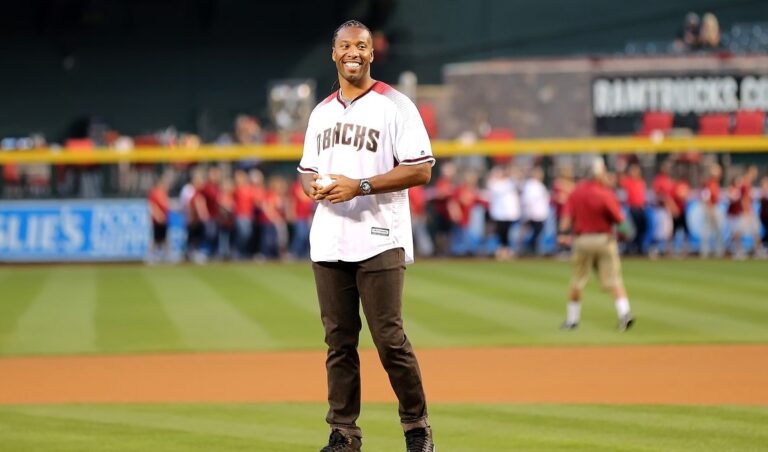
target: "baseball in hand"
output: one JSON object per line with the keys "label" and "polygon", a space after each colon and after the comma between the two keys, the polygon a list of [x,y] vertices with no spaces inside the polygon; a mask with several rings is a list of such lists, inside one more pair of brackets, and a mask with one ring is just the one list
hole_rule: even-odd
{"label": "baseball in hand", "polygon": [[336,181],[335,180],[326,175],[322,175],[320,178],[316,179],[315,183],[319,185],[322,188],[324,188]]}

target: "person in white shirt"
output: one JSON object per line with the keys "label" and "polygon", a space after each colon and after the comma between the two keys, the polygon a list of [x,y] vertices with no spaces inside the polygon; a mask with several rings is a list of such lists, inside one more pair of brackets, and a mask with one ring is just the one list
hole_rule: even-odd
{"label": "person in white shirt", "polygon": [[524,184],[521,196],[522,200],[523,214],[526,220],[526,224],[530,231],[525,247],[526,252],[533,254],[537,253],[537,246],[539,238],[550,212],[550,198],[549,193],[546,187],[543,183],[544,175],[542,168],[537,166],[532,169],[529,177]]}
{"label": "person in white shirt", "polygon": [[512,228],[519,222],[521,215],[520,198],[516,181],[513,177],[511,164],[503,166],[496,166],[491,169],[486,185],[489,201],[489,216],[495,225],[495,230],[499,243],[495,255],[497,260],[507,260],[515,255],[514,241],[509,239]]}
{"label": "person in white shirt", "polygon": [[327,347],[328,398],[330,407],[326,419],[331,429],[329,443],[322,451],[360,451],[362,431],[356,424],[361,406],[360,364],[357,348],[361,326],[359,308],[361,304],[378,353],[399,402],[399,413],[408,451],[434,451],[420,369],[412,347],[404,332],[401,311],[405,264],[413,262],[413,245],[407,188],[429,182],[434,159],[425,127],[413,102],[395,89],[370,77],[370,65],[374,58],[370,30],[359,21],[347,21],[334,32],[331,57],[338,72],[339,89],[318,105],[311,114],[306,134],[303,155],[298,168],[305,192],[318,203],[310,233],[310,252]]}

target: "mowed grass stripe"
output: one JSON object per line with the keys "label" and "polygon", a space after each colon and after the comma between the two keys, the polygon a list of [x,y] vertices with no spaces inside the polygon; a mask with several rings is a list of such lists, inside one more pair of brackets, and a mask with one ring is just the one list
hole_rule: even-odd
{"label": "mowed grass stripe", "polygon": [[319,308],[312,271],[299,264],[270,264],[272,265],[239,267],[234,268],[238,273],[269,293],[270,297],[277,301],[289,303],[309,315],[319,318]]}
{"label": "mowed grass stripe", "polygon": [[[763,303],[768,293],[768,280],[765,276],[758,278],[754,285],[748,286],[740,282],[734,282],[730,275],[703,275],[689,272],[684,268],[679,268],[664,274],[651,267],[641,267],[633,270],[631,274],[633,279],[642,278],[644,284],[640,287],[655,286],[660,286],[670,291],[676,291],[675,296],[692,300],[698,309],[703,305],[714,308],[726,308],[730,312],[750,317],[762,318],[768,320],[768,303]],[[696,287],[697,291],[691,291],[691,287]],[[674,274],[674,278],[669,278],[670,274]]]}
{"label": "mowed grass stripe", "polygon": [[[686,303],[681,303],[679,299],[687,297],[678,296],[662,286],[649,286],[642,289],[642,308],[638,307],[637,312],[668,320],[674,324],[706,333],[710,338],[723,340],[732,336],[737,330],[744,338],[765,336],[765,322],[741,321],[730,316],[725,315],[721,312],[714,312],[703,306],[696,308],[694,300],[690,300]],[[674,305],[668,301],[672,298],[676,298]]]}
{"label": "mowed grass stripe", "polygon": [[[748,451],[763,450],[768,438],[763,426],[768,419],[768,407],[657,406],[609,405],[500,405],[432,404],[429,410],[438,448],[458,452],[525,450],[530,452],[559,451],[650,451],[680,452],[694,450],[698,452]],[[325,404],[178,405],[108,405],[0,407],[0,446],[5,450],[44,450],[48,452],[66,452],[78,450],[132,451],[137,450],[187,451],[192,452],[214,450],[221,452],[241,450],[290,451],[316,451],[328,436],[324,421]],[[403,450],[403,441],[395,404],[365,404],[359,423],[363,427],[365,448],[378,451]]]}
{"label": "mowed grass stripe", "polygon": [[[709,284],[702,284],[701,291],[692,294],[687,288],[691,286],[684,283],[666,283],[662,285],[646,285],[637,292],[651,296],[651,300],[658,299],[662,297],[667,300],[675,299],[678,306],[693,311],[704,312],[718,316],[732,322],[745,323],[747,327],[752,326],[764,327],[768,319],[768,312],[756,308],[762,300],[768,299],[768,289],[762,298],[746,294],[736,288],[729,290],[723,286],[716,286]],[[749,308],[728,302],[737,298],[742,301],[750,300],[752,304]]]}
{"label": "mowed grass stripe", "polygon": [[6,269],[0,272],[0,287],[2,287],[2,295],[0,295],[0,351],[7,352],[10,339],[16,328],[20,317],[25,313],[39,296],[44,287],[45,279],[49,277],[50,273],[47,269],[25,268],[23,269]]}
{"label": "mowed grass stripe", "polygon": [[33,294],[31,303],[17,321],[14,330],[10,335],[3,352],[10,354],[80,353],[97,351],[93,321],[96,303],[95,272],[93,267],[55,267],[47,269],[47,276],[40,281],[41,288]]}
{"label": "mowed grass stripe", "polygon": [[[221,267],[221,271],[213,272],[195,269],[191,272],[198,280],[206,283],[228,305],[262,329],[272,340],[261,345],[268,348],[276,344],[288,348],[315,348],[321,345],[323,335],[319,315],[306,306],[297,304],[297,300],[307,298],[307,290],[295,284],[275,285],[274,279],[284,279],[278,269],[272,269],[268,271],[270,278],[249,277],[248,272],[256,274],[264,268],[251,266],[242,271],[233,271]],[[296,331],[316,331],[316,340],[310,341],[311,337],[305,334],[297,334]],[[268,284],[268,280],[274,282]]]}
{"label": "mowed grass stripe", "polygon": [[[296,451],[296,446],[282,439],[267,435],[263,437],[240,438],[222,433],[210,433],[168,428],[140,423],[135,424],[63,417],[23,415],[4,415],[0,412],[0,431],[5,430],[4,434],[0,436],[0,450],[12,451],[79,452],[85,451],[118,452],[157,450],[165,452],[226,451],[259,450],[277,452]],[[34,430],[38,434],[30,435],[29,430]]]}
{"label": "mowed grass stripe", "polygon": [[[475,419],[486,418],[490,430],[507,430],[512,437],[509,446],[512,451],[529,444],[538,445],[524,450],[613,450],[629,451],[750,450],[765,440],[765,433],[754,429],[754,424],[748,421],[729,419],[722,424],[716,407],[702,407],[697,409],[670,407],[649,407],[640,412],[633,406],[507,406],[493,407],[467,407],[463,414],[451,413],[448,425],[452,427],[467,418]],[[690,411],[699,415],[686,416]],[[451,434],[456,431],[450,427]]]}
{"label": "mowed grass stripe", "polygon": [[197,279],[187,266],[174,268],[163,268],[161,272],[156,268],[145,268],[142,273],[152,288],[178,333],[186,349],[193,350],[213,350],[273,347],[275,343],[273,339],[261,325],[252,321],[233,308],[204,282]]}
{"label": "mowed grass stripe", "polygon": [[[486,318],[517,328],[521,325],[526,325],[525,329],[548,328],[552,326],[552,314],[546,309],[541,309],[533,303],[517,303],[510,291],[511,281],[489,278],[485,275],[477,272],[471,266],[466,268],[449,268],[421,272],[421,278],[431,283],[433,287],[438,288],[451,304],[469,314]],[[441,303],[448,301],[444,298],[439,300]],[[447,297],[448,292],[453,295]]]}
{"label": "mowed grass stripe", "polygon": [[100,350],[112,352],[141,351],[162,351],[179,349],[182,344],[179,334],[166,312],[152,287],[145,277],[144,270],[140,267],[129,269],[105,267],[97,270],[97,305],[95,315],[96,340]]}

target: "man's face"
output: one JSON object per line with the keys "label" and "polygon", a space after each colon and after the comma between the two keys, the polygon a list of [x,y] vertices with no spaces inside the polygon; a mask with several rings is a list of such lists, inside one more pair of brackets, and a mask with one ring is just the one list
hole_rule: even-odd
{"label": "man's face", "polygon": [[350,83],[354,83],[369,75],[370,71],[370,63],[374,60],[373,55],[372,40],[368,31],[364,29],[355,27],[346,27],[340,30],[337,37],[332,50],[332,59],[335,63],[339,74]]}

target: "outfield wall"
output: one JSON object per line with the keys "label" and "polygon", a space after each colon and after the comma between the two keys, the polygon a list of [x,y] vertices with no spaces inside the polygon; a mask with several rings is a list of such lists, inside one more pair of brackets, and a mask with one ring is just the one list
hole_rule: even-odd
{"label": "outfield wall", "polygon": [[[152,261],[161,257],[150,250],[151,226],[147,201],[134,199],[107,200],[16,201],[0,202],[0,262],[13,263],[53,262]],[[492,255],[498,243],[486,235],[485,213],[481,209],[473,213],[468,235],[453,237],[451,249],[454,254]],[[172,209],[169,215],[168,249],[163,257],[165,261],[178,262],[184,256],[186,237],[184,217],[180,209]],[[701,201],[691,201],[687,210],[687,219],[691,235],[689,251],[698,250],[703,216]],[[547,254],[556,252],[554,217],[547,221],[539,243],[539,251]],[[652,243],[659,220],[653,208],[647,208],[649,231],[646,241]],[[523,244],[526,231],[518,227],[511,231],[513,242]],[[730,236],[727,222],[724,222],[724,240]],[[751,238],[744,237],[744,247],[751,249]],[[721,204],[721,213],[725,219],[726,203]]]}

